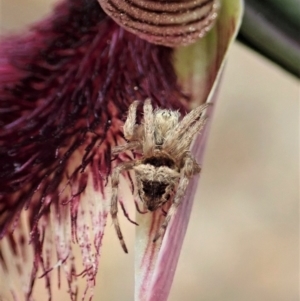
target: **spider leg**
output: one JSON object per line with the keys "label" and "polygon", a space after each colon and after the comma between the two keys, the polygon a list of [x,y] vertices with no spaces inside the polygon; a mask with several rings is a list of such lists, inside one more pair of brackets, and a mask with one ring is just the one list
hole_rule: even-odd
{"label": "spider leg", "polygon": [[[195,134],[195,130],[191,134],[191,129],[195,129],[194,127],[195,124],[201,125],[200,128],[196,132],[196,133],[201,129],[203,120],[204,119],[203,112],[210,104],[204,104],[199,106],[193,110],[183,118],[179,124],[171,131],[170,131],[165,140],[163,145],[163,149],[171,152],[171,153],[179,147],[187,149],[186,145],[188,145],[192,142],[185,143],[188,137],[193,137],[189,140],[193,141],[192,140]],[[184,144],[180,143],[179,144],[179,140],[184,142]]]}
{"label": "spider leg", "polygon": [[203,128],[206,122],[208,117],[206,116],[201,115],[200,119],[199,119],[187,129],[186,130],[185,134],[179,139],[174,138],[173,143],[172,141],[169,145],[167,150],[165,146],[164,145],[164,150],[168,151],[168,152],[172,153],[172,155],[176,157],[181,158],[187,150],[189,150],[190,146],[192,143],[195,136],[200,133],[200,132]]}
{"label": "spider leg", "polygon": [[129,141],[131,141],[133,139],[136,126],[136,112],[139,101],[134,101],[129,107],[128,115],[123,127],[124,137]]}
{"label": "spider leg", "polygon": [[141,143],[138,141],[131,141],[133,142],[126,143],[126,144],[113,147],[111,153],[113,154],[111,155],[116,155],[122,152],[124,152],[128,150],[135,150],[133,149],[140,150],[141,148]]}
{"label": "spider leg", "polygon": [[201,118],[195,123],[190,127],[187,133],[182,140],[177,149],[178,153],[182,153],[186,150],[190,148],[190,146],[192,143],[194,138],[203,128],[208,118],[205,116],[201,116]]}
{"label": "spider leg", "polygon": [[206,103],[202,105],[201,105],[194,109],[184,117],[174,130],[173,134],[175,134],[178,138],[185,134],[186,130],[196,121],[203,116],[201,116],[205,109],[206,110],[207,109],[209,105],[212,105],[210,103]]}
{"label": "spider leg", "polygon": [[144,137],[143,154],[146,156],[152,155],[154,150],[155,145],[154,134],[154,122],[153,107],[152,107],[150,99],[146,99],[144,103],[144,108],[143,106],[144,114]]}
{"label": "spider leg", "polygon": [[181,203],[182,200],[187,187],[189,183],[190,178],[194,173],[194,160],[192,157],[188,156],[185,159],[185,163],[183,168],[182,171],[182,175],[178,185],[177,192],[175,195],[173,202],[167,213],[166,217],[163,223],[155,236],[153,240],[153,242],[155,242],[164,234],[167,227],[172,217],[175,215],[178,208]]}
{"label": "spider leg", "polygon": [[187,177],[190,178],[194,175],[197,174],[199,174],[201,170],[201,168],[197,162],[194,157],[193,158],[190,152],[187,152],[185,155],[184,159],[183,159],[185,163],[184,164],[184,171]]}
{"label": "spider leg", "polygon": [[121,172],[132,169],[135,164],[135,161],[131,161],[129,162],[124,162],[115,167],[115,168],[112,173],[111,180],[112,186],[111,205],[110,214],[111,212],[112,221],[114,225],[117,235],[120,241],[122,247],[125,253],[129,253],[128,252],[120,227],[117,215],[118,211],[118,193],[119,177]]}

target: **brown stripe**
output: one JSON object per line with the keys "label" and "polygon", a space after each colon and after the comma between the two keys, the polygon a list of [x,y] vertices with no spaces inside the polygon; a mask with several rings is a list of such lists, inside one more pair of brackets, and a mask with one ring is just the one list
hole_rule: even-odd
{"label": "brown stripe", "polygon": [[[195,1],[188,1],[184,2],[180,1],[174,1],[166,3],[166,2],[151,1],[129,0],[122,0],[122,2],[132,7],[135,7],[145,11],[152,12],[163,13],[170,12],[168,13],[177,12],[183,12],[197,8],[201,8],[208,5],[209,4],[213,4],[214,0],[209,0],[205,1],[201,0]],[[112,1],[108,0],[107,3],[111,2]],[[116,4],[118,6],[119,6],[117,2]]]}
{"label": "brown stripe", "polygon": [[200,20],[205,17],[213,10],[213,6],[205,6],[201,7],[195,6],[192,10],[186,9],[188,10],[184,10],[169,12],[159,12],[143,10],[139,8],[135,7],[131,7],[125,6],[129,4],[121,6],[117,6],[119,5],[113,1],[109,1],[110,5],[115,9],[114,13],[116,17],[120,19],[120,20],[125,17],[120,14],[123,14],[127,16],[131,19],[135,19],[141,22],[149,24],[159,24],[163,25],[176,24],[187,24],[194,21]]}
{"label": "brown stripe", "polygon": [[[174,46],[190,44],[203,35],[210,29],[215,19],[218,6],[218,0],[212,0],[193,2],[188,2],[187,5],[193,5],[191,9],[185,9],[185,3],[177,4],[178,11],[169,8],[175,3],[167,4],[163,5],[169,9],[163,12],[155,9],[155,5],[148,5],[147,9],[127,0],[121,2],[117,1],[108,1],[104,3],[103,9],[120,25],[126,28],[126,29],[151,42],[168,46]],[[160,3],[161,8],[164,6]],[[146,1],[141,2],[146,4]]]}

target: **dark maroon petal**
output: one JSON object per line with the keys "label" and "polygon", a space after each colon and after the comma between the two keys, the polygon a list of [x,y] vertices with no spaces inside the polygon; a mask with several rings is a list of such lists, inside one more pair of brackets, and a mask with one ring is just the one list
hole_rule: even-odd
{"label": "dark maroon petal", "polygon": [[[12,248],[19,243],[19,227],[27,227],[31,237],[24,233],[26,242],[30,242],[34,252],[34,262],[27,294],[28,301],[39,268],[47,287],[51,287],[48,273],[54,268],[49,256],[54,252],[57,257],[56,268],[64,267],[69,285],[70,296],[75,300],[77,293],[72,281],[76,276],[71,246],[72,242],[78,243],[81,249],[88,287],[93,287],[97,270],[101,243],[109,204],[106,194],[106,187],[111,167],[110,148],[123,139],[121,129],[129,104],[136,99],[143,100],[150,96],[154,105],[182,110],[188,100],[179,87],[172,62],[172,49],[151,44],[123,30],[104,14],[96,0],[68,0],[59,5],[48,19],[35,25],[28,33],[3,40],[0,55],[0,223],[1,249],[9,237],[7,248]],[[7,255],[0,255],[1,266],[5,268],[8,259]],[[55,242],[55,248],[48,247]],[[18,231],[11,233],[16,226]],[[49,229],[56,232],[50,234]]]}

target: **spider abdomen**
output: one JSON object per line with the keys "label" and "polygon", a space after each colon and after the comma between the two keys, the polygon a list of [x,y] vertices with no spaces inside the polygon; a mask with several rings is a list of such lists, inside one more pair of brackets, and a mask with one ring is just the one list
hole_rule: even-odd
{"label": "spider abdomen", "polygon": [[142,181],[144,196],[147,200],[147,209],[151,211],[152,211],[156,210],[161,204],[162,196],[166,193],[166,189],[168,185],[169,184],[165,183],[157,181]]}
{"label": "spider abdomen", "polygon": [[156,198],[160,198],[165,192],[165,188],[169,185],[158,181],[143,181],[143,190],[146,195],[150,197]]}

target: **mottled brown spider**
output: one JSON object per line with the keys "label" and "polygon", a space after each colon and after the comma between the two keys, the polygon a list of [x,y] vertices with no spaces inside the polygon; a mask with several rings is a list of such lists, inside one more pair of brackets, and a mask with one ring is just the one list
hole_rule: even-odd
{"label": "mottled brown spider", "polygon": [[155,242],[164,232],[170,220],[175,213],[182,199],[190,179],[194,175],[200,172],[200,167],[191,154],[189,150],[194,137],[203,128],[206,118],[203,113],[207,107],[207,104],[197,107],[188,114],[180,121],[180,112],[163,109],[157,109],[153,110],[150,99],[146,99],[143,107],[144,117],[142,124],[136,124],[136,112],[139,102],[135,101],[130,105],[127,119],[124,125],[124,136],[128,143],[112,148],[112,156],[128,150],[134,150],[141,155],[141,158],[127,162],[123,162],[115,167],[112,173],[111,215],[114,226],[123,249],[127,254],[127,250],[120,227],[117,215],[118,211],[118,189],[120,172],[134,170],[136,178],[136,183],[138,194],[145,207],[150,211],[154,211],[170,200],[172,203],[163,223],[160,228],[153,241]]}

